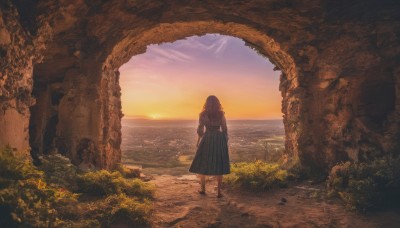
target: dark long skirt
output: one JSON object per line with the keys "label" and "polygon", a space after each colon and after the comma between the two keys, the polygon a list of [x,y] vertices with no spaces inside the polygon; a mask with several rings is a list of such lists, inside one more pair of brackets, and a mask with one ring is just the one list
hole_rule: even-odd
{"label": "dark long skirt", "polygon": [[199,174],[210,175],[221,175],[230,173],[230,168],[228,148],[227,141],[225,134],[219,131],[206,131],[203,136],[200,142],[198,147],[193,161],[189,170],[190,172]]}

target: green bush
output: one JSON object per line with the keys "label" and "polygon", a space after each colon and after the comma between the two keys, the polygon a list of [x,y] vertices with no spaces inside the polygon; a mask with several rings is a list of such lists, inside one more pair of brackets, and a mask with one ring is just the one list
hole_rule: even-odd
{"label": "green bush", "polygon": [[77,167],[72,164],[68,158],[59,154],[54,155],[50,155],[46,156],[41,159],[41,165],[37,167],[45,174],[46,182],[58,185],[68,189],[68,190],[73,191],[77,189],[77,185],[76,181],[77,177]]}
{"label": "green bush", "polygon": [[76,195],[58,186],[46,184],[43,172],[38,170],[27,160],[13,156],[11,148],[6,148],[0,151],[0,175],[3,181],[0,190],[0,220],[5,222],[5,226],[14,227],[24,226],[41,227],[53,226],[60,215],[60,212],[65,205],[76,203]]}
{"label": "green bush", "polygon": [[42,177],[43,173],[36,169],[29,160],[21,158],[16,158],[13,154],[13,150],[9,147],[5,147],[4,149],[0,149],[0,177],[2,177],[2,184],[6,184],[7,180],[22,180],[24,179]]}
{"label": "green bush", "polygon": [[394,206],[400,204],[400,157],[387,156],[367,163],[353,163],[347,162],[333,167],[327,181],[328,191],[328,196],[339,196],[346,204],[348,208],[363,212],[388,206]]}
{"label": "green bush", "polygon": [[19,181],[17,185],[12,185],[0,193],[1,204],[6,205],[11,209],[10,211],[14,221],[17,221],[20,225],[24,226],[41,227],[54,225],[59,218],[63,216],[64,212],[69,212],[68,209],[69,208],[77,203],[77,195],[66,190],[53,186],[47,185],[39,179],[29,179],[24,181]]}
{"label": "green bush", "polygon": [[124,178],[138,178],[140,177],[141,169],[135,167],[135,168],[130,166],[119,164],[118,163],[115,170],[121,173]]}
{"label": "green bush", "polygon": [[283,187],[287,186],[287,180],[289,173],[285,170],[281,168],[279,164],[271,164],[258,160],[254,162],[244,162],[236,163],[232,164],[231,169],[231,174],[224,176],[224,182],[232,186],[237,187],[241,187],[246,189],[259,190],[267,190],[275,186]]}
{"label": "green bush", "polygon": [[[154,187],[137,179],[126,179],[118,172],[101,171],[77,175],[76,170],[67,159],[59,155],[50,156],[42,159],[42,164],[38,170],[30,161],[13,155],[13,151],[9,148],[0,149],[0,217],[1,225],[6,227],[106,227],[121,216],[132,221],[132,224],[147,224],[151,210],[150,199],[154,191]],[[85,197],[85,195],[97,195],[96,185],[103,190],[100,191],[107,193],[108,197],[104,198],[87,197],[83,202],[79,202],[78,197]],[[81,183],[81,186],[71,187],[71,183],[76,184]],[[87,182],[78,182],[86,179]],[[88,191],[78,192],[83,189]]]}
{"label": "green bush", "polygon": [[133,197],[129,197],[124,194],[119,194],[117,195],[112,195],[98,201],[89,203],[84,206],[85,211],[83,216],[94,220],[99,221],[102,227],[109,227],[113,223],[119,220],[124,221],[129,220],[131,224],[129,225],[143,225],[149,223],[152,207],[151,202],[146,199],[141,200],[137,198]]}
{"label": "green bush", "polygon": [[288,179],[291,180],[305,180],[310,178],[311,176],[311,172],[310,168],[306,167],[303,165],[301,163],[299,159],[288,158],[286,155],[282,161],[281,168],[287,170],[288,172]]}
{"label": "green bush", "polygon": [[114,194],[119,194],[123,193],[130,196],[134,196],[152,198],[154,191],[154,186],[144,182],[139,179],[129,179],[123,178],[121,173],[117,171],[111,172],[104,170],[99,170],[101,171],[89,172],[78,176],[79,192],[102,196],[106,196]]}

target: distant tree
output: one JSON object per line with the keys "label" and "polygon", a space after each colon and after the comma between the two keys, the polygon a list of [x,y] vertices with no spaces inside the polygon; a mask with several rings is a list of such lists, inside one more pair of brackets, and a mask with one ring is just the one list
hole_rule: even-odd
{"label": "distant tree", "polygon": [[264,161],[267,162],[275,162],[279,161],[282,157],[284,153],[284,150],[278,146],[277,145],[273,145],[269,142],[267,140],[263,140],[261,145],[262,145],[264,153]]}
{"label": "distant tree", "polygon": [[268,159],[268,157],[270,153],[270,146],[267,140],[265,140],[262,142],[262,146],[264,150],[264,161],[267,161]]}

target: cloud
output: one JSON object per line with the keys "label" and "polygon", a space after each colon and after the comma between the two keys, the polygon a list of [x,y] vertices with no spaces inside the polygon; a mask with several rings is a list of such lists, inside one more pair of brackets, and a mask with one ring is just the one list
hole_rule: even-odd
{"label": "cloud", "polygon": [[149,46],[148,51],[155,60],[161,63],[166,63],[165,60],[183,62],[193,61],[193,57],[184,53],[180,51],[162,47],[160,46]]}
{"label": "cloud", "polygon": [[222,38],[218,40],[219,41],[215,43],[214,54],[218,55],[218,54],[222,53],[225,49],[227,45],[228,41],[228,37],[222,37]]}
{"label": "cloud", "polygon": [[207,53],[207,55],[213,55],[222,53],[225,49],[229,42],[232,42],[235,38],[221,35],[217,34],[209,34],[201,37],[197,36],[188,37],[184,40],[180,40],[173,43],[167,44],[169,48],[176,50],[177,48],[183,52],[189,52],[192,56],[197,53]]}
{"label": "cloud", "polygon": [[228,47],[234,49],[238,42],[238,38],[231,37],[217,34],[209,34],[204,36],[193,36],[171,43],[164,43],[160,45],[149,45],[146,53],[135,56],[126,64],[121,69],[126,70],[130,69],[134,66],[135,69],[147,69],[174,63],[185,63],[197,61],[203,59],[209,59],[215,57],[219,57],[225,54]]}
{"label": "cloud", "polygon": [[202,39],[202,37],[194,36],[190,36],[192,37],[187,37],[187,38],[183,40],[179,40],[173,43],[170,43],[169,45],[170,47],[175,49],[192,50],[206,50],[209,48],[209,44],[208,46],[204,41],[207,39]]}

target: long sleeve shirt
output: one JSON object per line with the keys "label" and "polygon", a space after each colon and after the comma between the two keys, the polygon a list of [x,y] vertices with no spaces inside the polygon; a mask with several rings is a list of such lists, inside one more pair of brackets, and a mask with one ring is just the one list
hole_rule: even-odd
{"label": "long sleeve shirt", "polygon": [[221,130],[225,135],[228,139],[228,131],[226,121],[224,114],[220,120],[212,120],[214,121],[209,120],[208,116],[203,114],[200,114],[199,119],[199,124],[197,129],[197,133],[201,138],[204,134],[204,128],[209,129],[213,129],[218,128],[218,130],[221,129]]}

